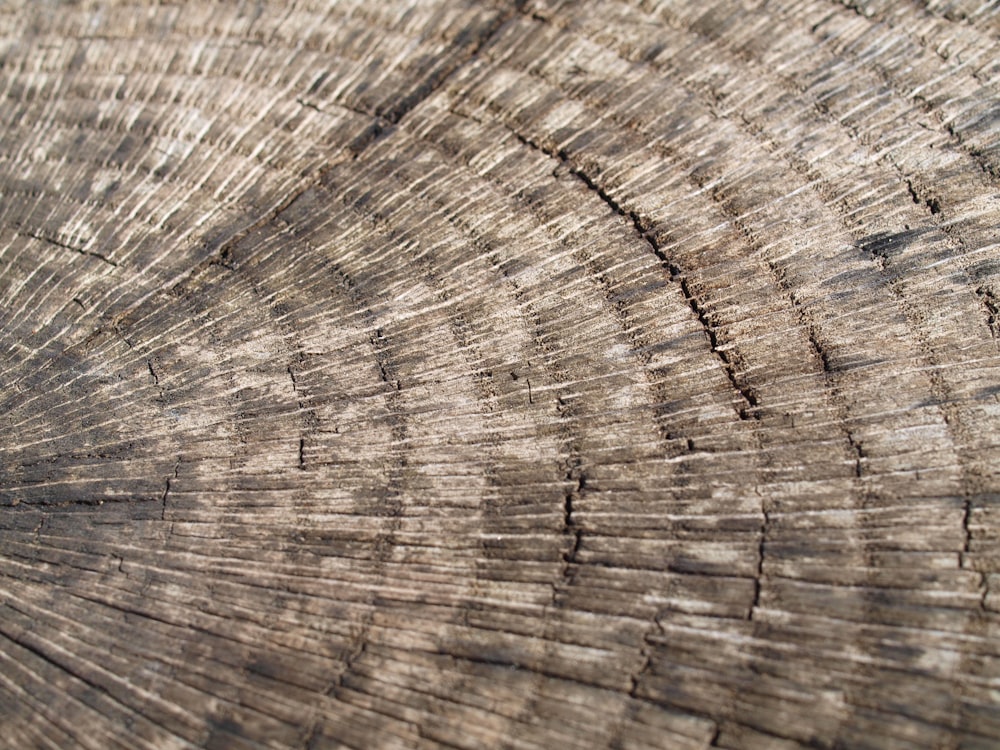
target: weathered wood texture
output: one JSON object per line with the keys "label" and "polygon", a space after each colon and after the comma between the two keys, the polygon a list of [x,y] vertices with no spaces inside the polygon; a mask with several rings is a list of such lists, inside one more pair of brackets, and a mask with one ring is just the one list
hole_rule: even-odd
{"label": "weathered wood texture", "polygon": [[415,2],[218,3],[5,3],[0,14],[0,745],[11,748],[354,747],[560,748],[997,747],[1000,731],[1000,16],[996,2],[778,0],[774,2]]}

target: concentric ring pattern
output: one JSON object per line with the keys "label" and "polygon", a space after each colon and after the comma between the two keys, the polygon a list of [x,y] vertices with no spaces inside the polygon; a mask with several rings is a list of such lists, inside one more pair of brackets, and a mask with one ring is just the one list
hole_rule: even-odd
{"label": "concentric ring pattern", "polygon": [[566,1],[355,0],[348,2],[4,3],[0,19],[0,745],[11,748],[374,747],[828,748],[996,747],[1000,731],[1000,8],[986,0]]}

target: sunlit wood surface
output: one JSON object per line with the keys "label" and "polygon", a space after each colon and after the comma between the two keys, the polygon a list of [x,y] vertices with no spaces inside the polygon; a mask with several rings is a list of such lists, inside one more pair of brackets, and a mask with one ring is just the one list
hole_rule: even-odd
{"label": "sunlit wood surface", "polygon": [[5,3],[0,5],[0,740],[3,748],[779,748],[996,748],[1000,731],[1000,6],[986,0],[531,2],[392,1],[273,3]]}

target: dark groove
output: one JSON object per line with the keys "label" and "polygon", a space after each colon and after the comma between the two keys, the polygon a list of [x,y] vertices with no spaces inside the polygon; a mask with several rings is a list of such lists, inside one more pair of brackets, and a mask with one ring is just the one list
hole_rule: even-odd
{"label": "dark groove", "polygon": [[[839,367],[831,361],[830,357],[817,336],[814,327],[810,324],[806,324],[807,337],[812,349],[822,366],[824,375],[828,380],[839,371]],[[842,415],[841,419],[848,444],[854,456],[854,473],[856,478],[860,479],[863,474],[862,460],[864,456],[863,448],[846,425],[846,415]],[[836,394],[837,388],[832,383],[827,384]],[[793,304],[798,307],[797,301],[793,299]]]}
{"label": "dark groove", "polygon": [[301,106],[315,110],[317,112],[322,112],[322,110],[314,103],[306,100],[300,97],[296,97],[296,102]]}
{"label": "dark groove", "polygon": [[963,557],[969,554],[970,550],[972,533],[969,525],[972,506],[971,498],[966,498],[963,507],[963,513],[962,526],[964,534],[963,553]]}
{"label": "dark groove", "polygon": [[[335,696],[357,672],[355,665],[366,653],[371,636],[378,604],[374,591],[386,581],[385,565],[398,543],[397,538],[403,512],[403,494],[407,478],[407,459],[402,448],[390,447],[389,455],[393,460],[387,471],[387,484],[377,497],[379,509],[372,517],[389,519],[385,529],[378,533],[371,551],[371,559],[376,566],[376,583],[373,587],[372,594],[364,604],[369,608],[362,620],[351,653],[344,659],[344,668],[323,691],[325,696]],[[369,338],[371,352],[383,382],[391,383],[392,369],[382,327],[377,326],[371,304],[351,276],[334,262],[329,270],[339,283],[330,290],[342,293],[362,315],[365,326],[374,332]],[[393,446],[403,445],[408,438],[407,413],[399,407],[399,379],[395,381],[395,391],[385,395],[385,406],[392,416],[390,427]],[[297,379],[290,365],[289,372],[297,389]]]}
{"label": "dark groove", "polygon": [[[307,410],[298,390],[298,382],[293,367],[289,364],[286,369],[291,379],[293,391],[295,394],[298,411],[305,414],[305,421],[307,425],[311,425],[314,420],[309,418],[313,417],[311,410]],[[300,435],[298,446],[298,469],[305,469],[305,441],[304,436]]]}
{"label": "dark groove", "polygon": [[643,664],[639,671],[629,677],[630,682],[630,686],[628,694],[632,699],[638,699],[638,689],[643,676],[651,669],[652,655],[647,647],[644,651],[645,659]]}
{"label": "dark groove", "polygon": [[466,48],[465,54],[459,59],[443,65],[434,71],[417,87],[388,110],[375,112],[375,121],[348,147],[356,159],[368,147],[396,125],[409,113],[443,87],[446,81],[458,70],[476,58],[480,52],[496,35],[502,27],[523,10],[527,0],[518,0],[507,11],[500,13],[477,35],[471,38],[467,29],[458,35],[457,44]]}
{"label": "dark groove", "polygon": [[987,311],[987,323],[993,338],[1000,338],[1000,301],[992,290],[984,286],[980,286],[974,291]]}
{"label": "dark groove", "polygon": [[[526,0],[517,0],[507,12],[499,14],[472,42],[465,56],[451,65],[443,67],[387,113],[376,113],[374,122],[347,147],[355,159],[393,125],[398,124],[402,118],[441,87],[454,72],[477,56],[480,52],[506,23],[523,10]],[[197,277],[211,266],[220,265],[230,270],[235,270],[230,258],[231,250],[240,242],[255,231],[275,221],[297,200],[309,190],[325,183],[325,178],[334,165],[327,165],[272,209],[226,239],[210,257],[194,266],[173,288],[173,293],[181,293],[185,284]],[[117,267],[114,262],[102,256],[69,246],[63,246],[78,252],[93,255]],[[132,312],[131,307],[114,317],[115,323]],[[96,336],[104,329],[101,325],[91,336]],[[42,237],[34,237],[40,240],[60,244]],[[301,98],[298,103],[308,106]]]}
{"label": "dark groove", "polygon": [[[565,239],[552,235],[553,239],[569,250],[574,251],[574,256],[600,286],[606,302],[621,328],[621,333],[630,343],[633,355],[642,363],[642,371],[652,392],[659,403],[652,405],[656,427],[669,452],[675,450],[678,437],[665,428],[666,417],[664,405],[670,401],[670,396],[663,382],[652,376],[651,353],[655,345],[644,332],[637,328],[625,295],[617,291],[609,281],[605,270],[594,268],[593,260]],[[474,226],[462,221],[460,217],[448,212],[446,219],[457,231],[471,238],[473,245],[483,251],[484,255],[490,253],[490,243],[484,241],[482,233]],[[450,114],[476,123],[485,128],[503,125],[512,135],[519,136],[516,132],[504,123],[483,120],[473,114],[449,109]],[[533,201],[515,193],[515,198],[521,202],[524,208],[543,226],[548,223],[548,218]],[[421,195],[423,199],[437,210],[449,211],[447,205],[439,199]],[[506,194],[510,192],[509,184],[500,179],[490,178],[487,182],[492,186],[496,186]],[[440,143],[428,141],[436,149],[452,158],[458,156]],[[526,378],[529,404],[535,404],[530,378]],[[489,259],[492,265],[499,268],[499,261],[494,253]],[[561,165],[552,171],[555,177],[565,167]],[[506,272],[500,267],[501,273],[507,278]]]}
{"label": "dark groove", "polygon": [[692,290],[684,273],[670,258],[646,223],[638,213],[626,209],[581,169],[574,164],[565,150],[556,151],[548,149],[515,130],[509,129],[519,142],[552,158],[560,160],[570,173],[580,180],[617,214],[629,220],[634,230],[647,244],[664,269],[668,272],[671,280],[678,282],[685,299],[701,325],[710,345],[711,351],[720,361],[731,385],[746,405],[737,410],[740,420],[760,419],[760,414],[756,410],[759,405],[759,399],[756,390],[751,386],[740,382],[734,363],[726,350],[721,347],[716,327]]}
{"label": "dark groove", "polygon": [[848,442],[855,455],[855,476],[860,479],[862,477],[863,473],[862,459],[864,459],[865,455],[862,443],[856,440],[853,434],[849,431],[847,431],[847,436]]}
{"label": "dark groove", "polygon": [[715,724],[715,728],[712,736],[709,740],[708,747],[713,748],[717,748],[719,739],[721,734],[721,728],[720,724],[716,720]]}
{"label": "dark groove", "polygon": [[87,250],[26,230],[20,229],[15,233],[27,237],[64,249],[72,251],[81,255],[93,257],[100,260],[113,267],[118,267],[118,263],[99,253]]}
{"label": "dark groove", "polygon": [[165,487],[160,499],[161,505],[161,520],[165,520],[165,516],[168,496],[171,490],[172,481],[177,478],[179,472],[180,460],[178,459],[174,467],[172,476],[168,476],[165,481]]}
{"label": "dark groove", "polygon": [[566,473],[566,480],[576,482],[576,486],[565,493],[564,498],[562,535],[573,536],[573,543],[569,550],[563,554],[563,560],[567,565],[567,569],[564,575],[568,575],[568,567],[576,563],[576,559],[582,543],[583,530],[578,528],[574,514],[574,501],[581,497],[586,487],[586,475],[580,471],[580,465],[577,459]]}
{"label": "dark groove", "polygon": [[770,519],[766,507],[762,507],[763,520],[760,528],[757,554],[758,558],[756,572],[754,580],[754,596],[747,614],[747,619],[751,621],[754,619],[754,613],[759,606],[762,586],[763,573],[763,564],[765,556],[767,531]]}
{"label": "dark groove", "polygon": [[[807,325],[806,328],[808,340],[812,348],[814,353],[819,360],[826,375],[830,375],[837,372],[838,368],[831,362],[829,355],[818,339],[816,335],[815,331],[811,325]],[[798,304],[793,301],[793,304]]]}
{"label": "dark groove", "polygon": [[392,379],[391,377],[388,363],[384,355],[384,350],[385,346],[383,338],[383,330],[379,327],[374,334],[369,339],[375,358],[376,363],[382,382],[392,386],[398,391],[401,390],[401,383],[399,379]]}
{"label": "dark groove", "polygon": [[912,200],[917,205],[923,205],[928,208],[931,214],[937,214],[941,212],[940,201],[935,197],[925,198],[918,194],[910,179],[906,179],[905,183]]}

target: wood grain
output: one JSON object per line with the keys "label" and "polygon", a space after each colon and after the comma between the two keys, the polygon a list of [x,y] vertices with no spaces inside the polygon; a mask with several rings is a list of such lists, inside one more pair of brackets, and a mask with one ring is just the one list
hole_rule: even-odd
{"label": "wood grain", "polygon": [[1000,743],[1000,15],[996,3],[883,0],[388,2],[19,2],[0,4],[0,747],[20,748],[847,748],[990,748]]}

